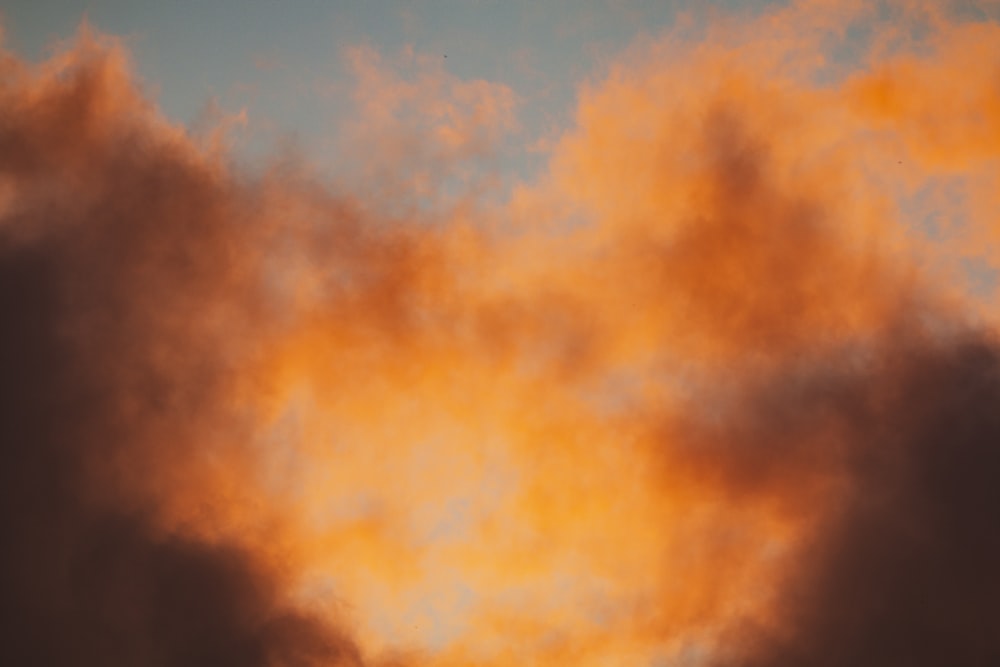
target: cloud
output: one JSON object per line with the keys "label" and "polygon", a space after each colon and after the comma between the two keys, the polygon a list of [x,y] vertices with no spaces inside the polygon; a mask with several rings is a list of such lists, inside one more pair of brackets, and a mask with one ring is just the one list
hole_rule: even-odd
{"label": "cloud", "polygon": [[356,81],[352,96],[355,107],[353,119],[343,127],[343,150],[353,157],[351,178],[361,177],[361,183],[371,186],[397,183],[393,196],[399,199],[416,197],[436,202],[449,180],[475,184],[476,166],[497,152],[504,137],[516,128],[515,110],[517,98],[509,86],[480,79],[464,80],[449,71],[443,55],[415,52],[412,47],[404,48],[397,57],[387,58],[368,47],[361,46],[347,50],[346,57]]}
{"label": "cloud", "polygon": [[[999,653],[989,624],[996,554],[998,349],[991,318],[953,269],[990,226],[987,185],[993,182],[988,75],[970,71],[992,27],[946,13],[892,5],[885,17],[858,4],[808,2],[764,12],[751,20],[685,24],[582,90],[576,124],[552,142],[550,172],[500,204],[477,187],[474,163],[491,158],[514,125],[515,93],[500,84],[459,79],[430,57],[406,52],[393,64],[368,49],[352,52],[359,118],[345,128],[344,180],[326,184],[296,159],[274,160],[249,175],[228,162],[224,145],[207,146],[163,120],[138,90],[121,46],[88,30],[49,62],[33,67],[6,53],[0,66],[0,296],[2,331],[0,518],[9,546],[1,556],[4,662],[49,664],[280,665],[681,663],[707,665],[987,664]],[[930,244],[925,217],[957,211],[969,216],[951,243]],[[946,104],[933,106],[929,80],[955,87]]]}
{"label": "cloud", "polygon": [[[258,263],[252,225],[241,225],[235,185],[176,131],[157,119],[131,86],[122,51],[85,31],[73,49],[33,71],[5,54],[0,173],[11,192],[0,228],[0,305],[5,323],[2,335],[2,502],[3,658],[7,662],[55,665],[161,664],[166,665],[268,665],[361,664],[353,641],[328,619],[290,603],[282,589],[281,565],[231,539],[180,535],[161,520],[155,507],[157,495],[199,493],[190,462],[212,452],[211,429],[229,421],[225,405],[233,369],[246,352],[232,329],[257,310],[252,301]],[[221,500],[199,495],[208,506]],[[225,437],[241,438],[238,427]]]}

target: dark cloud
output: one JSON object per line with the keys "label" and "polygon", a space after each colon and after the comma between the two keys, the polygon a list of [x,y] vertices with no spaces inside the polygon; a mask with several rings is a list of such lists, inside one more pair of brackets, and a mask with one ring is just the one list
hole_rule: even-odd
{"label": "dark cloud", "polygon": [[748,664],[772,667],[791,665],[985,665],[1000,662],[1000,638],[997,634],[995,606],[1000,592],[996,563],[1000,561],[1000,428],[1000,351],[990,337],[974,337],[944,345],[919,346],[890,354],[885,376],[867,378],[853,389],[868,402],[862,415],[849,415],[847,470],[850,487],[842,508],[802,556],[801,572],[790,577],[783,598],[784,632],[763,641]]}
{"label": "dark cloud", "polygon": [[156,525],[152,503],[128,491],[128,484],[156,486],[156,480],[203,452],[205,427],[225,417],[220,401],[244,344],[228,336],[234,323],[252,320],[260,286],[253,273],[253,227],[231,195],[236,189],[142,118],[145,109],[117,96],[128,84],[114,68],[116,54],[83,41],[72,64],[51,78],[34,77],[7,62],[0,104],[0,182],[16,186],[0,221],[0,510],[0,663],[12,665],[74,665],[250,666],[361,664],[353,642],[325,619],[288,602],[278,569],[235,543],[179,536]]}
{"label": "dark cloud", "polygon": [[946,338],[900,332],[860,365],[842,357],[820,366],[784,370],[749,382],[720,414],[696,409],[685,426],[687,446],[668,455],[678,477],[706,485],[738,504],[761,502],[780,509],[782,515],[810,527],[784,564],[770,614],[743,623],[728,636],[721,664],[759,667],[885,665],[989,665],[1000,660],[995,608],[1000,590],[1000,523],[1000,348],[990,334],[955,334]]}

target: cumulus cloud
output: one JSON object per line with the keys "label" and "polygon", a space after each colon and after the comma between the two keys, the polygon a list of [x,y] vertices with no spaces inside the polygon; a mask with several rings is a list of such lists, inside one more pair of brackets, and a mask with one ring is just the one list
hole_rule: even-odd
{"label": "cumulus cloud", "polygon": [[[333,186],[286,160],[244,174],[224,153],[165,121],[139,91],[121,45],[87,30],[46,64],[29,65],[7,52],[0,61],[0,309],[3,313],[0,385],[3,657],[12,664],[80,665],[649,664],[745,665],[990,664],[1000,652],[990,621],[997,580],[1000,370],[993,312],[962,280],[969,247],[989,266],[995,160],[992,77],[970,64],[991,59],[993,25],[914,3],[887,7],[889,19],[859,4],[810,2],[766,12],[747,25],[718,16],[693,32],[684,27],[621,62],[582,92],[576,124],[552,144],[548,175],[516,189],[503,206],[463,181],[464,206],[438,196],[514,127],[515,93],[500,84],[461,80],[427,57],[404,52],[402,72],[370,50],[352,51],[360,113],[343,153],[355,175]],[[932,243],[927,216],[961,216],[949,242]],[[420,206],[389,206],[371,199],[395,192]],[[934,82],[954,91],[937,105]],[[859,56],[836,59],[848,42]]]}

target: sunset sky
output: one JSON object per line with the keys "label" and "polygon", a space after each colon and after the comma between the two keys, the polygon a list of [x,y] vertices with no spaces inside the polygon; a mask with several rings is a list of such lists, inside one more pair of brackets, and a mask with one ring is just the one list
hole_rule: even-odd
{"label": "sunset sky", "polygon": [[260,157],[278,142],[293,142],[308,153],[311,161],[332,169],[337,166],[333,133],[352,109],[346,99],[354,81],[347,52],[367,47],[399,66],[409,53],[441,59],[443,70],[464,80],[481,79],[508,86],[516,97],[517,132],[501,149],[505,168],[532,169],[544,162],[524,149],[555,139],[571,120],[579,85],[601,75],[614,59],[644,39],[654,38],[675,24],[678,15],[701,18],[719,8],[751,14],[767,4],[759,1],[700,3],[678,2],[563,0],[539,3],[522,0],[433,0],[429,2],[390,2],[371,0],[205,2],[15,2],[4,8],[8,48],[29,59],[42,58],[58,44],[71,38],[84,16],[96,28],[125,39],[144,89],[169,119],[187,125],[210,122],[212,113],[248,114],[238,140],[239,147]]}
{"label": "sunset sky", "polygon": [[0,13],[0,525],[0,664],[87,667],[554,667],[926,667],[1000,664],[1000,306],[1000,1],[931,0],[743,2],[440,0],[424,2],[17,2]]}

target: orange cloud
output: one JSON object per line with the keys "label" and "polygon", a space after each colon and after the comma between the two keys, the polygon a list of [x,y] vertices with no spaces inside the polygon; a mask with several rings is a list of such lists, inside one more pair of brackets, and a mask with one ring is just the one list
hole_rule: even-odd
{"label": "orange cloud", "polygon": [[[121,47],[84,31],[75,46],[36,69],[4,55],[0,104],[0,302],[6,313],[2,418],[8,461],[0,480],[4,531],[24,536],[0,567],[17,620],[12,663],[213,665],[794,664],[897,664],[985,663],[997,653],[988,614],[994,599],[997,343],[962,284],[936,285],[990,225],[994,156],[990,75],[971,64],[990,57],[991,26],[894,4],[895,26],[861,3],[803,2],[740,23],[721,16],[690,24],[624,60],[582,93],[576,124],[553,145],[550,172],[501,204],[478,199],[476,168],[514,127],[515,93],[500,84],[460,80],[435,57],[404,53],[396,64],[365,48],[352,52],[359,118],[347,127],[351,175],[334,188],[285,163],[252,181],[229,171],[222,147],[203,146],[161,119],[135,88]],[[930,245],[924,219],[934,208],[970,216],[952,244]],[[860,25],[873,35],[857,62],[837,61]],[[899,40],[900,25],[929,27],[928,39]],[[964,179],[955,196],[945,196],[943,177]],[[940,605],[912,597],[925,583]],[[951,92],[935,107],[935,84]]]}

